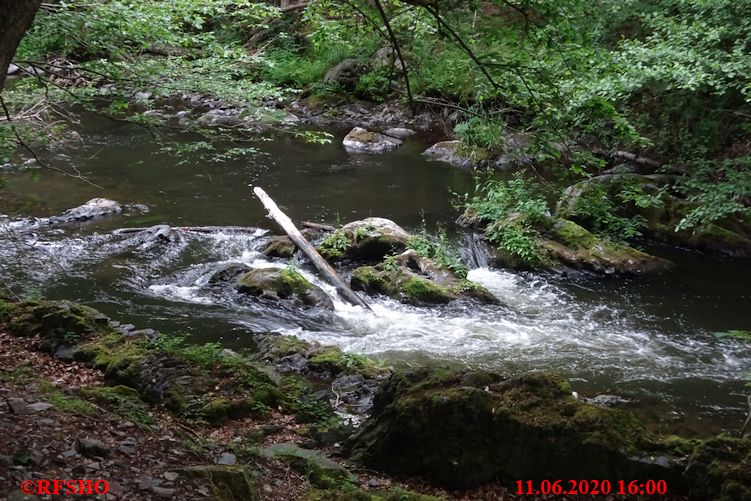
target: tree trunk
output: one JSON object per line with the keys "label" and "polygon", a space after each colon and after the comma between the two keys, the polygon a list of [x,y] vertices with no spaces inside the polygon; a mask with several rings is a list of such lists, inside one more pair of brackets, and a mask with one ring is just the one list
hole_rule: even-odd
{"label": "tree trunk", "polygon": [[351,289],[346,283],[305,238],[299,231],[289,217],[280,210],[277,205],[266,193],[261,187],[254,187],[254,193],[260,200],[264,206],[269,212],[269,217],[273,219],[287,234],[301,251],[307,256],[325,279],[336,288],[340,296],[351,304],[371,310],[368,304]]}
{"label": "tree trunk", "polygon": [[0,0],[0,92],[3,89],[8,68],[19,44],[26,31],[31,25],[37,12],[41,6],[42,0]]}

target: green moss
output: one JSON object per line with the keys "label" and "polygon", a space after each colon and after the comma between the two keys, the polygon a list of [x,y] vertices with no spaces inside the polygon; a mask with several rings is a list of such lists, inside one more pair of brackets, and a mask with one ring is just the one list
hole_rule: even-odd
{"label": "green moss", "polygon": [[337,260],[343,258],[351,242],[345,231],[340,229],[326,236],[320,243],[317,248],[318,252],[327,260]]}
{"label": "green moss", "polygon": [[99,405],[109,409],[113,411],[124,420],[130,421],[144,427],[148,427],[155,422],[149,411],[147,406],[141,399],[138,393],[135,389],[121,385],[111,386],[93,387],[82,390],[82,395],[87,398],[92,399]]}
{"label": "green moss", "polygon": [[107,317],[91,308],[66,301],[24,301],[16,303],[4,303],[2,315],[2,320],[9,332],[16,336],[23,337],[40,336],[40,349],[51,354],[64,344],[72,344],[81,339],[87,339],[105,332],[111,331]]}
{"label": "green moss", "polygon": [[386,292],[386,282],[377,268],[370,266],[362,266],[354,270],[352,276],[352,285],[360,289],[369,290],[374,290],[382,292]]}
{"label": "green moss", "polygon": [[420,302],[441,303],[448,303],[457,297],[448,289],[428,280],[417,277],[409,277],[400,285],[400,289],[405,296]]}
{"label": "green moss", "polygon": [[558,219],[553,227],[553,231],[555,239],[570,247],[577,249],[588,249],[592,247],[597,243],[598,239],[588,231],[572,221],[564,219]]}
{"label": "green moss", "polygon": [[78,397],[66,394],[51,382],[45,380],[41,380],[37,383],[41,395],[58,410],[61,412],[70,414],[93,415],[96,410],[87,402]]}
{"label": "green moss", "polygon": [[259,403],[252,398],[248,399],[239,399],[233,400],[226,398],[216,398],[207,403],[201,408],[200,413],[204,420],[214,426],[220,426],[231,419],[241,419],[254,414],[258,414],[264,412],[268,409],[265,405]]}
{"label": "green moss", "polygon": [[662,439],[660,443],[664,444],[668,451],[681,456],[690,456],[695,450],[700,442],[698,439],[689,439],[675,435],[671,435]]}
{"label": "green moss", "polygon": [[265,349],[265,353],[272,354],[280,358],[289,355],[296,353],[305,354],[310,348],[310,343],[300,339],[297,336],[290,335],[269,336]]}
{"label": "green moss", "polygon": [[730,330],[722,332],[716,332],[714,335],[719,338],[725,338],[738,340],[740,341],[751,342],[751,331],[745,330]]}
{"label": "green moss", "polygon": [[135,339],[124,337],[121,333],[112,332],[80,346],[75,356],[78,360],[91,361],[97,369],[102,370],[107,376],[125,384],[130,384],[134,379],[137,366],[149,352],[142,343]]}
{"label": "green moss", "polygon": [[254,479],[254,472],[246,465],[200,465],[181,468],[176,471],[183,477],[198,487],[208,487],[215,499],[222,501],[258,501],[260,497]]}
{"label": "green moss", "polygon": [[329,346],[316,350],[309,359],[309,363],[311,368],[318,371],[327,371],[335,375],[343,373],[354,373],[361,374],[366,377],[375,377],[387,373],[388,369],[384,368],[371,359],[361,355],[346,353],[337,347]]}
{"label": "green moss", "polygon": [[306,279],[297,271],[290,267],[288,267],[282,271],[280,276],[282,283],[286,289],[290,291],[290,293],[303,294],[311,289],[311,283]]}

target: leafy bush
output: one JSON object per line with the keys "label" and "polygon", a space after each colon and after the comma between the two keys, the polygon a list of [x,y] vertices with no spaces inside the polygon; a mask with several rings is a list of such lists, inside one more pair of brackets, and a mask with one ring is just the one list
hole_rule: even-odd
{"label": "leafy bush", "polygon": [[[446,233],[445,228],[439,227],[435,232],[435,236],[431,236],[428,232],[424,220],[422,226],[408,241],[408,248],[413,250],[420,255],[430,258],[441,267],[448,268],[461,278],[466,278],[467,272],[467,268],[461,260],[455,248],[451,243]],[[385,267],[388,269],[389,262],[385,262]]]}
{"label": "leafy bush", "polygon": [[698,205],[678,223],[676,230],[685,230],[703,226],[713,223],[730,216],[737,215],[751,217],[751,156],[747,156],[718,162],[703,162],[690,174],[683,177],[677,184],[677,189],[688,197],[688,200]]}
{"label": "leafy bush", "polygon": [[[641,232],[646,226],[646,220],[642,215],[626,216],[620,215],[619,207],[606,188],[598,184],[592,184],[577,198],[574,212],[578,217],[586,221],[586,225],[591,232],[600,236],[605,237],[614,242],[620,243],[641,236]],[[641,190],[634,185],[628,185],[615,196],[621,202],[634,202],[643,205],[651,203],[649,198],[645,196]]]}
{"label": "leafy bush", "polygon": [[545,259],[544,253],[539,247],[540,230],[549,221],[550,217],[546,200],[521,173],[517,173],[510,179],[505,181],[492,179],[477,183],[474,195],[470,198],[465,195],[462,205],[466,213],[475,217],[485,225],[485,235],[488,240],[502,250],[526,264],[535,265],[543,263]]}

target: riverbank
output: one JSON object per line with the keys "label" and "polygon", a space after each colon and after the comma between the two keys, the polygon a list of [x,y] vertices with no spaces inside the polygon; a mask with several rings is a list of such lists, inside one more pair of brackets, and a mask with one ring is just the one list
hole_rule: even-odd
{"label": "riverbank", "polygon": [[[751,480],[744,462],[751,461],[751,443],[726,436],[702,442],[669,437],[656,442],[628,414],[575,401],[567,384],[535,375],[506,381],[491,373],[434,371],[393,374],[365,358],[344,354],[333,348],[317,348],[288,337],[265,338],[256,352],[235,353],[215,345],[184,345],[178,339],[146,329],[118,331],[114,323],[94,310],[66,302],[2,302],[2,393],[7,405],[0,415],[8,455],[3,455],[10,495],[24,479],[67,478],[106,479],[111,482],[110,499],[179,497],[198,500],[212,495],[227,499],[361,499],[365,500],[508,499],[514,486],[511,476],[542,480],[539,459],[549,457],[548,474],[587,475],[588,464],[577,450],[582,446],[609,457],[598,474],[604,477],[632,474],[634,479],[661,476],[669,482],[671,495],[661,499],[684,499],[686,493],[697,499],[748,499]],[[334,412],[344,393],[316,390],[343,375],[359,381],[380,381],[372,416],[355,429]],[[500,391],[496,407],[519,401],[518,410],[502,411],[484,425],[465,420],[471,415],[484,422],[483,400],[491,396]],[[495,456],[494,435],[515,433],[523,449]],[[303,355],[308,358],[306,377],[279,373],[280,362]],[[565,440],[529,464],[518,455],[532,454],[537,440]],[[658,447],[660,455],[634,462],[630,455],[643,448]],[[444,454],[458,455],[454,473],[440,473]],[[556,415],[568,416],[562,436]],[[429,400],[447,407],[432,410]],[[443,434],[438,441],[424,435]],[[441,484],[461,490],[441,490]]]}

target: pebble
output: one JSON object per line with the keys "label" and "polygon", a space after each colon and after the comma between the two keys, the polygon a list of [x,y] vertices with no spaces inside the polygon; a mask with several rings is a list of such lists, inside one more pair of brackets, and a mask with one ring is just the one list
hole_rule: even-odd
{"label": "pebble", "polygon": [[167,481],[174,482],[179,476],[179,474],[175,472],[167,471],[168,472],[164,472],[163,476]]}
{"label": "pebble", "polygon": [[78,439],[76,446],[76,450],[86,457],[90,458],[105,457],[109,456],[111,450],[109,446],[103,442],[99,440],[87,437],[87,438]]}
{"label": "pebble", "polygon": [[154,481],[154,479],[150,476],[144,476],[139,480],[138,489],[142,491],[148,490],[152,488]]}
{"label": "pebble", "polygon": [[35,403],[28,405],[28,409],[32,410],[34,412],[40,412],[48,409],[52,407],[53,407],[53,405],[49,403],[45,402],[35,402]]}
{"label": "pebble", "polygon": [[225,452],[220,455],[216,461],[216,464],[223,465],[232,465],[236,464],[237,458],[233,453]]}
{"label": "pebble", "polygon": [[153,487],[152,490],[153,493],[160,497],[168,498],[172,498],[173,497],[175,493],[175,488]]}

